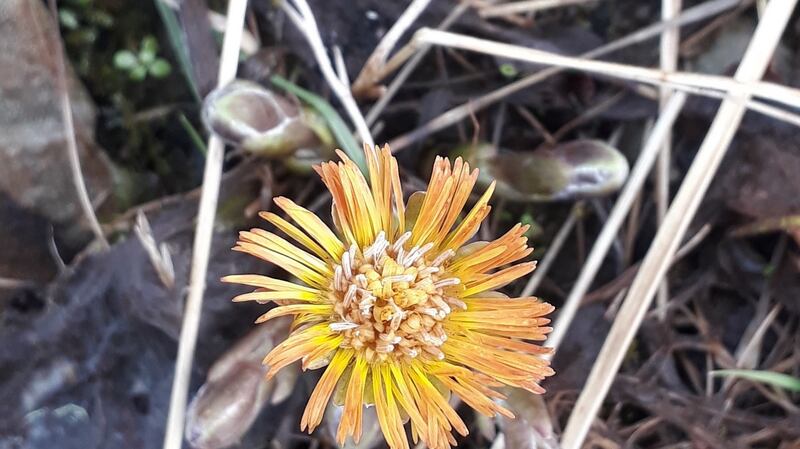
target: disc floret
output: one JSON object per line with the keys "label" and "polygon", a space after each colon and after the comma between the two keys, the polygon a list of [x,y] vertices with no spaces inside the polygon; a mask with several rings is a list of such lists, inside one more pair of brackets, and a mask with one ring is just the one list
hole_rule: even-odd
{"label": "disc floret", "polygon": [[433,243],[407,248],[412,233],[406,232],[393,242],[387,241],[385,233],[381,231],[372,244],[360,251],[354,244],[344,253],[340,264],[335,265],[331,293],[334,304],[335,321],[329,325],[331,329],[344,335],[340,348],[351,348],[364,353],[367,362],[372,363],[395,359],[431,358],[442,361],[444,354],[439,348],[448,339],[442,322],[455,309],[466,309],[466,305],[454,295],[454,290],[461,282],[459,278],[449,275],[443,266],[455,253],[449,249],[432,256]]}

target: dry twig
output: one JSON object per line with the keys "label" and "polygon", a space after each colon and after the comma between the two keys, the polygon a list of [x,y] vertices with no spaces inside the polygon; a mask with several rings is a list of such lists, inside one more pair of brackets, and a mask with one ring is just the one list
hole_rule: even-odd
{"label": "dry twig", "polygon": [[614,240],[621,225],[637,195],[640,191],[669,131],[683,106],[687,95],[683,93],[676,93],[671,98],[659,117],[629,176],[628,180],[617,200],[593,246],[569,295],[560,309],[551,333],[546,342],[546,346],[557,349],[564,337],[584,296]]}
{"label": "dry twig", "polygon": [[[242,34],[241,51],[248,55],[252,55],[256,53],[260,47],[258,37],[256,36],[246,29],[244,29]],[[209,10],[207,13],[207,17],[210,24],[213,29],[218,32],[224,32],[226,29],[227,17],[213,10]],[[180,0],[159,0],[168,6],[172,9],[177,11],[180,7]]]}
{"label": "dry twig", "polygon": [[[431,46],[425,46],[417,51],[414,55],[403,67],[384,92],[368,112],[366,117],[366,121],[369,126],[373,125],[381,113],[413,71],[427,54]],[[469,7],[469,3],[464,1],[454,8],[450,13],[439,25],[437,29],[447,30]]]}
{"label": "dry twig", "polygon": [[[670,130],[665,137],[662,150],[659,154],[655,172],[656,176],[655,203],[656,201],[657,218],[659,225],[663,222],[669,202],[669,182],[671,162],[671,144],[672,136]],[[680,41],[680,28],[666,29],[662,34],[660,44],[660,69],[665,72],[675,72],[678,67],[678,53]],[[680,14],[682,0],[662,0],[662,21],[672,20]],[[669,295],[668,279],[664,279],[659,288],[657,299],[659,310],[665,311]],[[664,87],[660,90],[659,108],[661,112],[672,94],[672,90]],[[663,314],[659,317],[663,321],[667,316]]]}
{"label": "dry twig", "polygon": [[12,278],[0,277],[0,289],[9,289],[11,290],[21,288],[31,288],[35,286],[36,282],[28,280],[16,279]]}
{"label": "dry twig", "polygon": [[[474,113],[510,95],[533,86],[556,74],[561,73],[564,69],[557,67],[550,67],[527,76],[523,78],[447,111],[443,113],[425,125],[395,139],[390,144],[393,151],[397,151],[417,141],[431,133],[452,125]],[[734,7],[739,4],[739,0],[713,0],[684,11],[679,17],[672,21],[653,24],[612,42],[580,55],[584,58],[594,58],[605,55],[634,44],[639,43],[659,35],[664,29],[682,26],[702,20]],[[419,53],[427,50],[430,46],[423,45],[415,57],[415,61]]]}
{"label": "dry twig", "polygon": [[[56,25],[56,34],[57,40],[54,44],[57,69],[57,85],[59,94],[69,161],[73,182],[78,196],[79,202],[85,216],[89,223],[93,233],[104,249],[109,249],[109,244],[105,237],[92,205],[82,172],[73,119],[71,104],[68,90],[65,57],[60,34],[60,28]],[[55,0],[49,0],[49,6],[54,19],[58,24],[58,10]]]}
{"label": "dry twig", "polygon": [[539,263],[537,263],[536,269],[521,292],[520,297],[526,297],[530,296],[535,292],[549,270],[559,253],[582,211],[584,206],[584,202],[580,201],[574,204],[568,216],[551,242],[546,254]]}
{"label": "dry twig", "polygon": [[609,62],[592,60],[580,57],[570,57],[535,49],[448,32],[424,28],[417,32],[416,42],[474,51],[523,61],[560,67],[644,83],[670,87],[679,90],[687,87],[726,93],[730,96],[742,97],[745,102],[751,95],[800,109],[800,90],[791,87],[770,82],[756,81],[747,84],[731,77],[685,72],[673,72],[669,73],[656,69]]}
{"label": "dry twig", "polygon": [[729,93],[730,98],[724,100],[660,228],[640,268],[596,361],[564,431],[562,445],[563,449],[577,449],[581,446],[618,370],[623,358],[643,319],[659,283],[663,278],[680,241],[689,226],[746,110],[745,101],[753,93],[752,84],[761,79],[796,4],[797,0],[772,0],[761,18],[734,78],[743,88]]}
{"label": "dry twig", "polygon": [[321,38],[313,12],[305,0],[292,0],[293,6],[288,1],[282,2],[283,9],[299,31],[307,40],[326,80],[346,110],[363,143],[369,146],[369,148],[374,148],[374,142],[369,129],[363,116],[351,93],[349,85],[342,83],[341,75],[336,73]]}
{"label": "dry twig", "polygon": [[488,6],[479,10],[479,15],[483,18],[489,18],[522,13],[530,13],[567,6],[593,2],[596,0],[521,0],[523,1],[511,2],[493,6]]}
{"label": "dry twig", "polygon": [[[192,261],[188,295],[181,329],[163,448],[168,449],[180,449],[183,439],[183,432],[190,376],[199,327],[212,237],[221,179],[224,153],[224,144],[218,137],[212,136],[209,140],[192,255]],[[224,85],[235,78],[247,5],[247,0],[230,0],[228,4],[226,29],[222,48],[218,79],[218,86]]]}
{"label": "dry twig", "polygon": [[376,84],[379,80],[378,75],[384,68],[389,54],[403,35],[429,4],[431,0],[413,0],[401,16],[396,21],[390,29],[384,36],[365,63],[361,71],[352,84],[352,94],[358,97],[365,96],[371,96],[377,88]]}

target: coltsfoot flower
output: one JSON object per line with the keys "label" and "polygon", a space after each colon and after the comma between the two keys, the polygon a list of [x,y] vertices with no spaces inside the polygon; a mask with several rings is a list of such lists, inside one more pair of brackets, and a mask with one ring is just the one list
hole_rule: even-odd
{"label": "coltsfoot flower", "polygon": [[311,432],[319,425],[330,397],[344,407],[336,437],[342,445],[348,435],[360,439],[363,406],[374,405],[386,440],[392,449],[409,448],[403,422],[410,420],[412,438],[434,449],[444,449],[456,444],[452,429],[465,436],[468,428],[447,401],[451,392],[482,414],[514,416],[495,401],[503,396],[491,388],[507,385],[538,393],[545,391],[537,383],[554,372],[541,356],[550,351],[528,341],[543,340],[550,330],[546,316],[554,307],[533,297],[510,298],[496,290],[534,270],[535,262],[516,263],[532,253],[524,236],[528,226],[517,225],[495,241],[468,243],[490,211],[488,201],[494,189],[493,183],[463,218],[459,219],[479,174],[464,161],[436,158],[427,192],[416,192],[404,203],[396,161],[386,145],[383,149],[365,147],[369,170],[369,183],[354,163],[341,153],[342,163],[327,162],[315,168],[332,194],[334,231],[313,213],[282,197],[274,200],[295,224],[267,211],[260,215],[295,241],[296,245],[273,233],[258,229],[242,232],[235,250],[248,253],[283,268],[303,283],[295,283],[259,275],[232,275],[222,280],[256,287],[256,291],[235,297],[234,301],[274,302],[278,305],[257,319],[258,324],[283,315],[294,315],[291,335],[265,356],[269,377],[299,359],[304,370],[327,366],[310,398],[301,421],[301,429]]}

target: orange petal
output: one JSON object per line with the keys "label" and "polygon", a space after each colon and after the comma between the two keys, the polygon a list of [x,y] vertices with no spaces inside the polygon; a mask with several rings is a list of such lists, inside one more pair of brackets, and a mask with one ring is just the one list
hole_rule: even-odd
{"label": "orange petal", "polygon": [[330,397],[336,384],[348,365],[354,354],[352,350],[339,350],[335,355],[323,374],[313,392],[306,407],[301,420],[301,430],[306,430],[310,433],[319,425]]}

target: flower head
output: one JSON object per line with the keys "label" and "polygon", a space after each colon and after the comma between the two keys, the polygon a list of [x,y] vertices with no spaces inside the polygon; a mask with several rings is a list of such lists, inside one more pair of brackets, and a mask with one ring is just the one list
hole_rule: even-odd
{"label": "flower head", "polygon": [[359,441],[364,404],[375,406],[382,431],[391,449],[408,449],[403,422],[410,419],[412,437],[435,449],[446,449],[455,442],[451,429],[466,436],[467,427],[447,401],[451,392],[482,414],[514,416],[495,401],[503,396],[491,388],[506,385],[542,394],[543,390],[537,383],[554,372],[541,356],[549,351],[526,340],[544,340],[552,306],[535,298],[510,298],[496,290],[535,269],[535,262],[516,263],[531,253],[524,235],[528,226],[517,225],[495,241],[468,243],[490,211],[488,201],[495,186],[491,185],[464,217],[460,218],[478,176],[463,160],[436,159],[427,191],[413,193],[405,204],[396,163],[389,150],[365,147],[369,170],[369,182],[343,153],[341,163],[328,162],[315,168],[332,194],[334,231],[311,212],[282,197],[274,200],[295,224],[269,212],[260,215],[296,242],[292,243],[275,234],[259,229],[242,232],[235,250],[246,252],[283,268],[303,283],[294,283],[259,275],[233,275],[222,280],[256,287],[256,291],[238,296],[235,301],[274,302],[278,305],[257,319],[258,324],[283,315],[294,315],[291,335],[265,357],[269,376],[299,359],[304,369],[326,367],[303,413],[301,428],[311,431],[319,425],[330,397],[344,406],[337,437],[342,444],[348,435]]}

